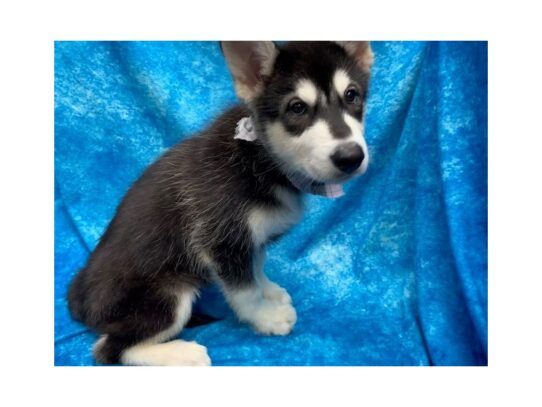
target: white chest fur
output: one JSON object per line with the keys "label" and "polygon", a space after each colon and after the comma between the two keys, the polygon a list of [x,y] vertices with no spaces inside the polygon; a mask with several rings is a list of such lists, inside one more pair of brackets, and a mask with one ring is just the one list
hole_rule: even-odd
{"label": "white chest fur", "polygon": [[270,238],[284,233],[300,221],[303,211],[303,205],[301,197],[281,187],[276,187],[274,192],[281,205],[269,208],[260,206],[254,207],[249,211],[248,222],[254,244],[259,245],[265,244]]}

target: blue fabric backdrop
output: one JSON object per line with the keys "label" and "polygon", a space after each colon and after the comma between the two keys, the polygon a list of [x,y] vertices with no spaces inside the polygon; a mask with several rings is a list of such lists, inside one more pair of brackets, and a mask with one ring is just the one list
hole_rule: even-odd
{"label": "blue fabric backdrop", "polygon": [[[337,200],[307,196],[308,210],[301,224],[269,250],[266,272],[292,294],[299,319],[292,334],[286,337],[262,337],[236,321],[215,288],[207,289],[197,307],[220,318],[219,322],[184,330],[180,336],[207,346],[214,365],[487,365],[487,42],[377,42],[372,44],[376,56],[366,119],[366,135],[372,159],[368,173],[346,185],[346,196]],[[56,42],[55,47],[55,365],[93,365],[90,348],[97,336],[69,318],[65,297],[68,283],[84,262],[108,224],[123,194],[144,169],[171,145],[203,128],[226,107],[237,102],[232,83],[216,42]]]}

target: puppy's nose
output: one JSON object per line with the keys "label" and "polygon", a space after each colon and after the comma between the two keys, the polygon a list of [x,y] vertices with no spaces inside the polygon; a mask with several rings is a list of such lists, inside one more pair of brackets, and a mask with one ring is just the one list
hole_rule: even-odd
{"label": "puppy's nose", "polygon": [[354,142],[346,142],[348,143],[343,143],[337,147],[333,154],[330,157],[335,166],[343,172],[349,174],[353,173],[357,169],[359,168],[365,156],[362,149],[360,145]]}

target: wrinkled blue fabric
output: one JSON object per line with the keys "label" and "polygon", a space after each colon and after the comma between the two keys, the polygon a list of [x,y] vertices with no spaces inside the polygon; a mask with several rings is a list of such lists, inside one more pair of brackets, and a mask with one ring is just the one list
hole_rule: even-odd
{"label": "wrinkled blue fabric", "polygon": [[[346,196],[336,200],[307,195],[307,211],[302,222],[269,250],[266,273],[291,293],[299,316],[294,331],[287,337],[262,337],[237,321],[214,286],[204,291],[196,309],[220,318],[217,322],[184,330],[179,337],[206,345],[214,365],[487,365],[487,42],[374,42],[375,59],[366,119],[366,137],[372,157],[368,174],[345,185]],[[170,146],[207,126],[222,110],[236,102],[233,85],[216,42],[56,42],[55,47],[55,365],[94,365],[91,350],[96,335],[70,319],[65,298],[68,284],[93,249],[130,184]]]}

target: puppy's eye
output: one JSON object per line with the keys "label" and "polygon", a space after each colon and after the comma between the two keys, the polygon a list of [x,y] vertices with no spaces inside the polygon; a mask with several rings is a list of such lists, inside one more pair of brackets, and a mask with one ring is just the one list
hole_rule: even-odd
{"label": "puppy's eye", "polygon": [[301,115],[305,114],[307,110],[307,106],[305,103],[297,99],[290,102],[288,109],[293,113],[297,115]]}
{"label": "puppy's eye", "polygon": [[352,104],[360,104],[361,102],[361,98],[359,93],[356,89],[352,88],[350,88],[345,91],[344,97],[346,102]]}

